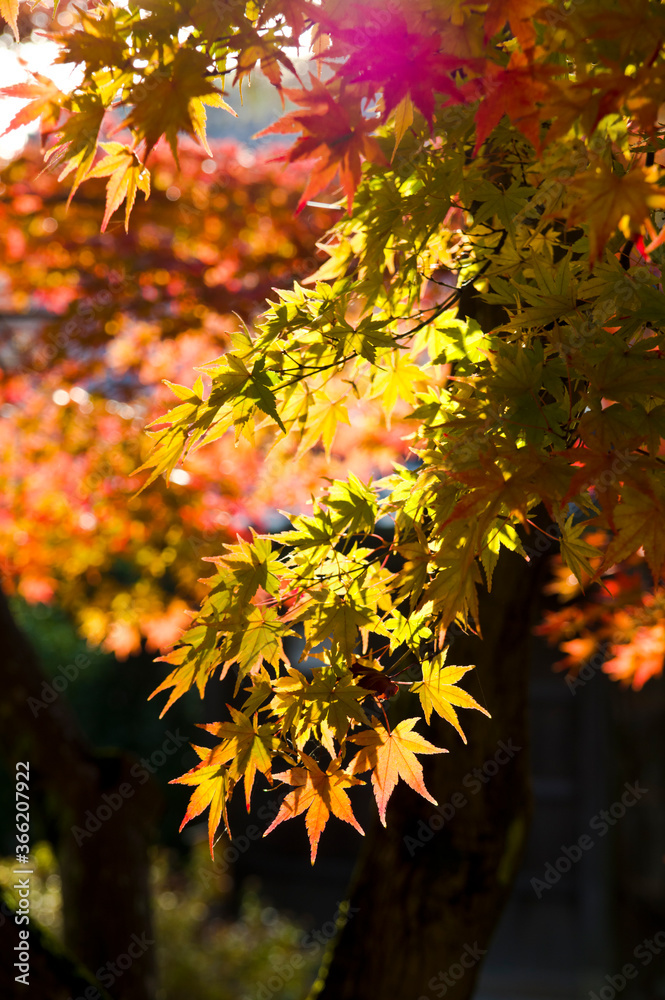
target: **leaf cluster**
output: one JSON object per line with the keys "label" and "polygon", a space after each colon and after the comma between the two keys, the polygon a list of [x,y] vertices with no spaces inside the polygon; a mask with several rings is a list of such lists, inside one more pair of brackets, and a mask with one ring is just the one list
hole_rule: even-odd
{"label": "leaf cluster", "polygon": [[[150,483],[231,430],[237,441],[291,441],[298,455],[334,452],[342,426],[378,401],[387,421],[395,412],[409,421],[412,459],[377,484],[351,475],[320,489],[309,513],[293,515],[289,532],[226,546],[217,558],[202,609],[167,660],[172,670],[160,688],[173,698],[233,668],[242,705],[213,729],[221,741],[183,781],[196,786],[187,820],[210,805],[210,844],[229,796],[242,778],[248,799],[257,772],[290,786],[275,823],[305,812],[313,855],[330,813],[356,826],[347,792],[369,771],[381,819],[398,776],[427,798],[417,754],[441,752],[414,731],[415,717],[391,725],[384,706],[403,685],[419,697],[426,720],[435,712],[459,728],[455,707],[480,708],[457,684],[466,668],[445,665],[446,631],[453,624],[478,631],[478,587],[489,588],[503,548],[532,560],[535,540],[558,548],[571,575],[585,582],[639,553],[657,584],[665,564],[665,479],[661,447],[665,393],[665,312],[662,291],[663,130],[658,111],[665,99],[664,7],[654,0],[568,3],[397,1],[387,11],[373,2],[182,3],[101,7],[61,40],[64,59],[85,64],[84,83],[60,105],[69,114],[46,155],[79,183],[91,173],[111,172],[106,217],[144,183],[145,157],[163,135],[177,155],[178,131],[203,138],[203,104],[221,97],[218,83],[230,72],[240,84],[256,64],[281,89],[283,68],[293,72],[286,50],[310,27],[313,41],[312,74],[283,92],[296,107],[270,130],[296,136],[284,159],[313,162],[302,203],[340,183],[340,218],[322,244],[328,259],[304,282],[282,291],[253,330],[239,331],[227,353],[200,368],[212,388],[173,385],[178,404],[152,426],[154,449],[143,467]],[[95,164],[100,120],[114,107],[125,109],[131,141]],[[283,642],[295,634],[305,641],[303,655],[320,661],[311,673],[290,663]],[[395,528],[386,542],[376,530],[388,518]],[[545,532],[533,516],[546,509],[552,526]],[[273,776],[274,757],[289,766]]]}

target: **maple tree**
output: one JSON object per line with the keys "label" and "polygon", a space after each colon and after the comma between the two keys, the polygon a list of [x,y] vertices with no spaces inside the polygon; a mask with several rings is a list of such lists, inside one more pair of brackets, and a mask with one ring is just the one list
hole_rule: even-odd
{"label": "maple tree", "polygon": [[[2,752],[8,761],[29,757],[36,788],[47,790],[40,807],[60,863],[66,914],[66,946],[77,959],[93,970],[144,922],[149,908],[149,849],[154,837],[148,817],[156,814],[156,789],[151,783],[136,789],[130,805],[93,837],[79,838],[102,795],[115,796],[136,762],[126,750],[97,752],[85,739],[61,689],[63,677],[45,675],[4,594],[17,594],[29,603],[57,601],[72,617],[85,637],[123,659],[145,649],[169,648],[189,621],[184,610],[202,598],[201,557],[214,554],[219,540],[247,531],[248,520],[263,526],[274,507],[274,476],[261,466],[260,450],[220,441],[180,483],[134,496],[137,482],[130,473],[146,456],[143,422],[162,410],[171,393],[161,378],[185,379],[202,353],[216,354],[228,344],[228,335],[256,312],[256,299],[312,266],[315,239],[330,217],[323,209],[295,218],[299,184],[259,156],[225,142],[211,146],[221,165],[192,149],[181,150],[179,175],[169,155],[161,158],[150,201],[136,207],[130,232],[112,223],[100,238],[99,219],[104,210],[104,181],[92,181],[84,198],[67,207],[67,187],[45,172],[36,145],[2,171],[0,390],[0,513],[3,649],[0,666],[3,688]],[[152,996],[153,960],[149,951],[125,978],[128,996]],[[308,484],[291,455],[292,477],[279,476],[279,497],[296,503]],[[354,444],[355,461],[361,469],[377,445],[376,427],[367,427]],[[79,673],[78,661],[64,666],[67,684]],[[33,988],[52,995],[48,977]],[[246,211],[250,197],[263,215]],[[109,764],[117,775],[108,784]]]}
{"label": "maple tree", "polygon": [[[522,592],[538,571],[539,552],[559,550],[566,584],[605,580],[625,607],[594,635],[601,640],[623,621],[624,634],[663,647],[657,623],[665,548],[662,440],[665,388],[661,270],[665,192],[662,181],[665,16],[659,2],[487,2],[279,2],[223,4],[194,0],[154,3],[92,4],[71,29],[56,32],[62,60],[79,66],[80,80],[67,95],[36,79],[23,115],[41,117],[46,161],[77,190],[91,179],[109,176],[103,227],[123,208],[129,228],[137,190],[149,195],[148,174],[161,140],[178,159],[181,132],[205,144],[205,104],[228,105],[230,88],[260,70],[296,107],[266,131],[297,136],[282,158],[310,166],[299,208],[323,195],[340,213],[321,245],[328,258],[303,282],[282,290],[251,329],[237,329],[226,352],[202,365],[195,386],[173,385],[178,405],[151,423],[152,449],[141,466],[144,493],[229,435],[274,454],[334,455],[341,429],[374,406],[409,424],[411,457],[377,482],[353,476],[320,482],[310,513],[293,514],[290,531],[247,537],[218,551],[200,612],[166,659],[171,671],[157,691],[170,691],[167,707],[184,692],[234,670],[238,707],[208,731],[222,742],[199,750],[200,764],[180,781],[195,787],[186,820],[210,806],[210,849],[228,797],[242,781],[248,801],[257,772],[291,787],[274,824],[305,812],[313,857],[330,813],[355,825],[348,792],[368,771],[382,820],[399,777],[431,802],[417,755],[442,751],[413,730],[414,719],[388,719],[388,704],[403,686],[419,697],[423,714],[460,726],[453,706],[479,709],[479,701],[457,686],[469,666],[445,665],[444,654],[455,628],[478,636],[498,655],[485,712],[518,718],[525,679],[513,677],[515,705],[499,703],[508,662],[489,610],[529,604]],[[516,798],[500,812],[499,860],[515,868],[509,832],[519,808]],[[304,638],[303,656],[319,660],[310,680],[289,662],[282,641],[295,634]],[[650,576],[651,593],[625,600],[624,564]],[[587,630],[589,611],[549,622],[551,635]],[[312,73],[299,78],[290,55],[301,40],[312,48]],[[617,658],[609,670],[641,684],[645,671]],[[382,981],[374,963],[353,995],[368,995]],[[340,996],[345,972],[334,966],[323,990]],[[505,893],[495,876],[491,886],[498,906]],[[413,988],[406,972],[392,989]],[[398,855],[398,837],[380,860]],[[274,761],[285,761],[289,770],[272,773]],[[376,527],[392,521],[388,539]]]}
{"label": "maple tree", "polygon": [[[140,432],[148,415],[160,413],[171,393],[160,379],[186,377],[202,353],[223,351],[230,333],[252,315],[254,297],[289,279],[310,259],[313,238],[324,226],[314,215],[307,223],[293,217],[298,185],[287,186],[271,164],[239,165],[236,147],[222,143],[225,171],[214,176],[201,170],[202,157],[184,151],[176,192],[174,164],[164,161],[152,199],[128,235],[118,226],[99,239],[99,210],[104,190],[90,190],[87,204],[67,210],[66,194],[52,175],[40,174],[39,152],[34,149],[3,171],[2,236],[3,309],[8,323],[18,320],[19,328],[0,345],[2,421],[0,429],[2,448],[0,526],[2,569],[6,587],[32,602],[57,599],[74,614],[84,636],[124,657],[139,650],[143,638],[153,650],[170,646],[187,622],[184,609],[202,596],[200,558],[215,553],[213,539],[263,522],[273,508],[271,475],[258,476],[259,451],[245,447],[241,464],[231,443],[220,442],[176,489],[148,492],[132,500],[137,484],[130,474],[147,453]],[[211,224],[208,201],[227,207],[225,228]],[[249,194],[265,211],[262,223],[244,210]],[[295,499],[302,486],[294,475],[290,487],[281,479],[280,494]],[[197,192],[198,211],[184,207],[182,194]],[[127,261],[142,261],[140,276],[132,274]]]}

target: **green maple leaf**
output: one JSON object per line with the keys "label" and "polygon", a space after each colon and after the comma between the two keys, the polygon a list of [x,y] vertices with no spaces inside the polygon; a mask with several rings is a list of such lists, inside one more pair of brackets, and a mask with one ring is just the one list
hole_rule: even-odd
{"label": "green maple leaf", "polygon": [[351,674],[339,676],[337,671],[328,667],[323,667],[312,670],[312,680],[305,691],[305,697],[309,703],[312,724],[320,730],[321,741],[332,757],[336,756],[333,737],[341,744],[346,737],[350,727],[354,723],[370,724],[360,703],[368,696],[368,692],[355,682]]}
{"label": "green maple leaf", "polygon": [[474,213],[474,219],[476,223],[483,222],[496,216],[511,235],[515,236],[515,218],[519,216],[526,203],[534,194],[533,188],[522,185],[515,179],[505,191],[487,180],[474,191],[474,198],[481,203]]}
{"label": "green maple leaf", "polygon": [[566,521],[561,532],[560,543],[561,555],[565,563],[571,570],[581,584],[586,579],[593,579],[596,574],[589,560],[594,558],[598,559],[603,555],[597,548],[585,542],[582,536],[587,526],[582,522],[574,524],[574,515],[571,514]]}
{"label": "green maple leaf", "polygon": [[332,523],[336,531],[347,530],[351,532],[370,532],[374,529],[377,513],[377,501],[375,493],[351,472],[346,482],[335,481],[323,499],[324,504],[333,511]]}

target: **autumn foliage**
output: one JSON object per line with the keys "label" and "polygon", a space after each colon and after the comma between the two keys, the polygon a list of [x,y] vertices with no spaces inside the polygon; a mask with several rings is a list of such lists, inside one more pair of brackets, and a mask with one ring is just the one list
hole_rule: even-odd
{"label": "autumn foliage", "polygon": [[[164,145],[179,159],[182,132],[205,144],[205,106],[231,102],[231,85],[260,70],[292,105],[266,132],[295,138],[281,156],[302,191],[298,207],[324,204],[338,212],[304,281],[279,288],[267,311],[247,328],[239,325],[214,359],[197,358],[199,379],[171,385],[176,405],[151,423],[152,448],[140,461],[144,498],[162,496],[161,485],[221,447],[254,448],[269,461],[305,460],[315,494],[310,511],[293,512],[289,531],[249,534],[218,547],[200,610],[165,660],[167,707],[185,692],[233,672],[236,702],[228,720],[204,726],[217,745],[197,748],[201,763],[178,781],[194,787],[185,822],[209,808],[210,847],[236,785],[243,785],[247,805],[258,776],[289,788],[273,825],[304,812],[313,856],[330,814],[359,828],[350,807],[354,786],[370,781],[381,819],[398,778],[429,799],[419,756],[442,752],[415,729],[436,712],[464,735],[455,708],[488,710],[458,684],[471,667],[446,663],[446,632],[454,625],[480,633],[477,587],[491,588],[494,569],[505,548],[529,560],[560,552],[559,593],[569,598],[578,585],[609,596],[551,617],[544,630],[566,644],[572,667],[609,640],[614,645],[607,671],[639,685],[662,667],[661,579],[665,562],[665,481],[661,451],[665,409],[665,316],[661,274],[665,188],[662,181],[665,16],[660,3],[406,0],[380,4],[341,0],[220,4],[201,0],[155,3],[93,4],[72,29],[56,32],[62,60],[80,66],[81,81],[66,95],[39,78],[25,86],[23,118],[41,119],[46,162],[76,191],[108,177],[100,227],[110,229],[120,210],[129,234],[160,176]],[[378,462],[329,475],[328,459],[342,458],[361,428],[376,420],[395,465],[382,479]],[[298,75],[292,54],[299,40],[311,49],[311,73]],[[291,663],[283,642],[291,636],[304,640],[305,669]],[[212,200],[205,210],[205,228],[225,219]],[[407,442],[411,461],[400,460],[393,435]],[[622,652],[622,634],[650,656]],[[647,598],[631,582],[637,573],[649,584]],[[210,284],[225,280],[220,259]],[[400,691],[406,704],[388,714]]]}

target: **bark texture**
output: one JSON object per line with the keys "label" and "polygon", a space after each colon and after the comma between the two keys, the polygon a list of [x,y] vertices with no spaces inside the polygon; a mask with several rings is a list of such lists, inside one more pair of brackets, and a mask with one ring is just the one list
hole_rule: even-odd
{"label": "bark texture", "polygon": [[350,913],[312,991],[311,1000],[368,1000],[389,996],[393,1000],[424,1000],[443,995],[459,1000],[472,997],[480,966],[519,866],[531,811],[527,720],[530,655],[530,629],[539,592],[536,579],[539,568],[505,552],[496,570],[492,592],[481,599],[480,613],[483,641],[462,635],[454,641],[447,662],[477,665],[468,688],[492,714],[492,719],[462,709],[462,724],[469,742],[464,747],[450,726],[432,718],[432,741],[451,750],[448,754],[424,758],[426,785],[438,803],[438,810],[400,782],[390,800],[386,830],[377,825],[364,852],[350,892]]}
{"label": "bark texture", "polygon": [[0,750],[12,775],[17,761],[29,761],[31,808],[42,814],[60,864],[63,897],[65,944],[72,954],[93,973],[103,970],[100,980],[116,1000],[151,1000],[154,996],[154,947],[149,901],[149,874],[148,847],[160,797],[150,781],[143,784],[131,773],[135,759],[120,751],[95,752],[86,741],[63,693],[42,709],[45,678],[31,644],[14,621],[5,596],[0,591],[0,632],[3,640],[0,655]]}

